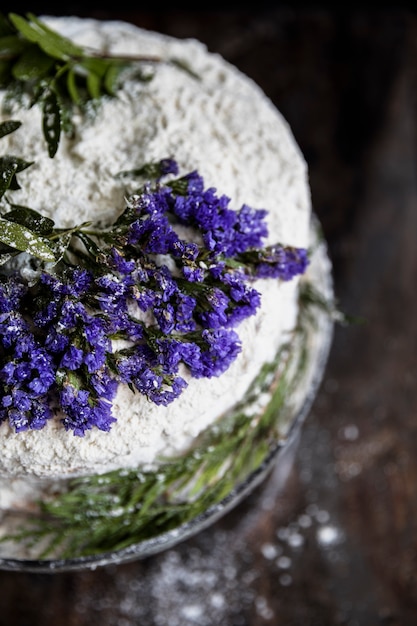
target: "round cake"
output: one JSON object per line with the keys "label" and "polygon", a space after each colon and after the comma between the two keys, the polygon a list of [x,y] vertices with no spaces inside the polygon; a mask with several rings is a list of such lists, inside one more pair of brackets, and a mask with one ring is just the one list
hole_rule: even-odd
{"label": "round cake", "polygon": [[[57,496],[101,477],[109,481],[111,494],[123,473],[153,480],[202,450],[212,447],[216,462],[206,461],[210,476],[224,476],[228,465],[219,456],[216,435],[237,411],[249,421],[266,413],[277,383],[287,366],[300,329],[301,291],[314,273],[329,275],[329,266],[322,253],[319,270],[314,270],[314,228],[306,163],[286,121],[258,86],[235,67],[194,39],[179,40],[118,21],[12,15],[4,35],[19,42],[9,77],[0,93],[1,149],[4,185],[1,201],[1,318],[0,507],[8,518],[13,511],[33,511],[54,504]],[[204,470],[192,468],[193,477],[177,473],[167,484],[176,484],[176,501],[190,502],[206,485],[196,485]],[[274,438],[284,440],[301,400],[294,389],[287,397],[285,417],[274,428]],[[46,66],[65,74],[48,83],[36,68]],[[32,56],[28,70],[25,47],[41,49],[40,57]],[[143,511],[146,492],[134,506]],[[263,449],[271,445],[271,433],[266,432]],[[38,537],[33,529],[25,537]]]}

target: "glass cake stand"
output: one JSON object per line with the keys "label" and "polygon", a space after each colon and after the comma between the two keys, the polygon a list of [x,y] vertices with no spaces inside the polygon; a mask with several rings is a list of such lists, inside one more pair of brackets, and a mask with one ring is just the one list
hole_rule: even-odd
{"label": "glass cake stand", "polygon": [[310,306],[306,332],[299,344],[298,350],[303,350],[307,346],[307,358],[301,375],[297,376],[291,394],[292,405],[286,408],[287,415],[285,432],[271,444],[256,468],[237,482],[227,495],[211,506],[185,523],[149,538],[138,542],[133,541],[128,547],[111,551],[100,552],[90,556],[74,556],[70,558],[17,558],[4,553],[0,556],[0,569],[12,571],[23,571],[39,573],[50,573],[74,570],[87,570],[110,564],[118,564],[145,558],[168,549],[198,533],[213,524],[238,504],[264,481],[274,467],[285,482],[288,452],[294,448],[303,422],[309,412],[316,395],[324,374],[333,336],[334,316],[324,304],[333,303],[334,297],[331,264],[326,243],[321,236],[321,227],[315,214],[312,220],[311,230],[314,242],[313,253],[306,280],[311,292],[320,296],[316,301],[310,300]]}

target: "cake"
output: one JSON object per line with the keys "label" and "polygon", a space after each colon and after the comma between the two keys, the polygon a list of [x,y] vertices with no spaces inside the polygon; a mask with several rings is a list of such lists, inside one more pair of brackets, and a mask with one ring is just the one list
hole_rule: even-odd
{"label": "cake", "polygon": [[[3,512],[5,538],[11,533],[16,514],[35,515],[46,502],[50,515],[60,493],[70,493],[74,486],[111,484],[111,497],[115,498],[113,481],[134,475],[139,483],[165,475],[183,459],[197,458],[196,447],[224,428],[236,408],[250,421],[266,412],[277,382],[273,372],[283,372],[300,326],[300,291],[314,265],[312,253],[314,230],[307,165],[286,120],[254,81],[196,39],[175,39],[123,22],[71,17],[10,17],[20,37],[52,37],[55,32],[86,53],[91,62],[65,78],[73,101],[78,97],[79,83],[96,59],[119,59],[117,88],[104,92],[103,84],[89,74],[87,103],[73,103],[69,116],[58,119],[62,131],[57,135],[55,102],[47,89],[42,100],[33,105],[25,93],[11,97],[8,83],[0,92],[1,154],[14,164],[0,202],[3,229],[2,312],[0,507]],[[114,233],[135,212],[146,216],[124,242],[108,248],[105,262],[99,249],[105,232]],[[200,481],[201,468],[176,491],[175,503],[194,502],[208,485]],[[284,441],[296,411],[303,402],[294,390],[287,400],[292,412],[273,427],[275,441]],[[203,217],[191,216],[183,181],[207,208]],[[199,332],[213,348],[204,363],[196,343],[183,341]],[[230,460],[215,459],[208,484],[227,475]],[[103,548],[73,548],[65,553],[73,557],[111,548],[104,541]],[[261,250],[275,253],[273,272]],[[140,263],[124,253],[137,245]],[[36,538],[26,554],[40,556]],[[319,274],[329,275],[328,262],[322,258]],[[58,254],[54,241],[65,241],[66,251]],[[263,454],[271,447],[271,433],[266,432]],[[115,550],[129,545],[129,539],[115,540]],[[149,368],[139,370],[137,349]],[[205,294],[206,305],[197,306],[197,292]],[[216,210],[216,226],[203,226]],[[169,223],[160,203],[171,207]],[[181,352],[171,350],[173,332]],[[146,493],[134,505],[143,511]],[[252,390],[265,371],[259,393]],[[84,223],[81,236],[70,230]],[[38,538],[35,529],[21,537]],[[218,500],[227,494],[227,488],[219,489]],[[228,220],[235,224],[229,232],[224,225]],[[119,295],[128,283],[128,297]],[[176,527],[161,524],[162,530]]]}

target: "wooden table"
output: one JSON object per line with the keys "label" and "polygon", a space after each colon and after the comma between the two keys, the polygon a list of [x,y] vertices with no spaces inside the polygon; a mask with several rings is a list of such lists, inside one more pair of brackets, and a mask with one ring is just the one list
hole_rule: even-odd
{"label": "wooden table", "polygon": [[323,225],[334,266],[335,289],[342,311],[364,318],[364,324],[337,327],[325,378],[313,407],[304,424],[294,456],[287,459],[285,481],[280,467],[246,500],[209,529],[169,551],[141,561],[100,568],[95,571],[42,574],[0,572],[0,625],[27,626],[266,626],[412,626],[417,624],[417,157],[417,16],[407,8],[371,10],[291,9],[280,5],[249,10],[177,12],[88,11],[94,17],[127,19],[139,25],[181,37],[192,36],[202,40],[258,82],[286,117],[309,164],[314,207]]}

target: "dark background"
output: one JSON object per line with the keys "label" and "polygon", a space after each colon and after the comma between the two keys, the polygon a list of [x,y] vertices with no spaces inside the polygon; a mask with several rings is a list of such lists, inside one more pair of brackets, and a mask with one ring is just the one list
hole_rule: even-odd
{"label": "dark background", "polygon": [[333,263],[336,295],[343,311],[365,318],[365,324],[337,327],[324,382],[303,428],[294,456],[279,464],[263,486],[211,528],[167,552],[141,561],[100,568],[94,571],[47,574],[0,572],[0,625],[31,626],[220,626],[413,626],[417,624],[417,293],[417,131],[417,18],[412,3],[341,3],[336,10],[331,3],[210,3],[210,10],[192,10],[184,3],[162,10],[158,3],[133,9],[121,1],[113,4],[70,3],[63,8],[51,3],[2,3],[1,12],[24,11],[129,20],[141,26],[180,37],[197,37],[253,78],[287,118],[308,163],[314,208],[321,221]]}

